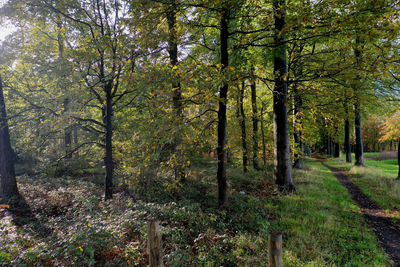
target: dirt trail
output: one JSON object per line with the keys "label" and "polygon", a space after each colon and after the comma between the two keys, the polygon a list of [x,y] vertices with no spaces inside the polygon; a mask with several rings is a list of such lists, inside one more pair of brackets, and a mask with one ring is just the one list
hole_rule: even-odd
{"label": "dirt trail", "polygon": [[345,173],[339,169],[329,166],[324,162],[327,160],[315,154],[314,157],[326,167],[330,169],[336,177],[348,191],[352,198],[360,208],[368,224],[374,231],[381,245],[391,258],[393,266],[400,266],[400,229],[397,225],[393,223],[391,219],[385,216],[385,211],[375,202],[366,195],[355,185],[350,181]]}

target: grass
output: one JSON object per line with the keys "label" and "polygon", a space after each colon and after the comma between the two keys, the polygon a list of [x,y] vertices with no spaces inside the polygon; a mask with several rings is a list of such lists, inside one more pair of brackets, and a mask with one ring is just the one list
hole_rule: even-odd
{"label": "grass", "polygon": [[[340,168],[347,171],[348,174],[351,181],[359,187],[362,191],[383,208],[389,211],[400,211],[400,181],[394,179],[397,177],[398,171],[397,159],[373,160],[375,159],[365,158],[365,167],[359,167],[345,162],[343,158],[338,159],[330,159],[327,163],[332,166]],[[394,217],[400,219],[399,215]],[[373,153],[376,157],[379,154]]]}
{"label": "grass", "polygon": [[386,176],[390,178],[397,178],[398,172],[398,166],[397,159],[373,160],[375,159],[373,159],[365,158],[365,165],[369,167],[373,167],[379,170],[379,174],[383,173]]}
{"label": "grass", "polygon": [[121,191],[116,193],[114,199],[105,203],[101,201],[102,188],[99,182],[89,177],[76,178],[68,177],[22,176],[17,178],[20,189],[35,219],[27,220],[4,210],[0,210],[0,265],[23,266],[92,266],[96,265],[123,266],[144,266],[148,264],[146,256],[146,223],[149,218],[158,217],[163,232],[164,260],[169,266],[268,266],[268,231],[279,230],[284,232],[284,252],[283,257],[285,266],[387,266],[386,257],[373,235],[364,222],[359,210],[350,199],[346,191],[325,167],[314,161],[308,161],[306,170],[295,172],[297,194],[278,196],[270,174],[252,171],[244,175],[241,170],[232,167],[227,170],[230,183],[229,210],[220,211],[217,207],[215,175],[215,161],[193,159],[187,184],[182,186],[172,186],[169,179],[153,179],[144,190],[135,190],[134,196]]}
{"label": "grass", "polygon": [[295,176],[297,187],[297,194],[284,196],[273,201],[270,208],[277,217],[270,226],[271,229],[278,229],[284,231],[284,245],[286,249],[284,253],[284,266],[383,266],[388,265],[385,254],[379,246],[373,233],[367,226],[359,209],[352,201],[346,190],[326,167],[315,161],[308,161],[308,170],[296,171]]}

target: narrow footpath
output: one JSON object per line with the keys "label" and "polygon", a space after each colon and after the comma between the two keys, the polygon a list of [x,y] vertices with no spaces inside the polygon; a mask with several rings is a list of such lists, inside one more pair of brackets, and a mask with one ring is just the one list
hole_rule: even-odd
{"label": "narrow footpath", "polygon": [[374,231],[381,245],[391,258],[393,266],[400,266],[400,230],[398,226],[393,223],[391,219],[384,216],[385,212],[376,202],[372,200],[359,189],[356,185],[351,182],[346,174],[342,171],[325,163],[326,159],[316,154],[312,155],[324,166],[331,170],[336,178],[341,182],[344,187],[346,187],[352,199],[360,208],[368,224]]}

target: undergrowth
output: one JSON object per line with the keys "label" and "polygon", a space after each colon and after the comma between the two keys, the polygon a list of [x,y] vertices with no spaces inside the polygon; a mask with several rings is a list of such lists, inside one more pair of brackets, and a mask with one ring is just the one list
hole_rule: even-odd
{"label": "undergrowth", "polygon": [[373,235],[363,221],[359,210],[351,201],[346,192],[327,170],[315,162],[310,162],[306,170],[295,172],[297,192],[283,197],[277,193],[270,173],[253,171],[243,174],[241,170],[234,168],[228,170],[230,188],[229,209],[219,210],[217,206],[215,174],[215,162],[208,160],[193,160],[186,183],[171,187],[169,179],[154,178],[143,187],[131,191],[121,187],[117,189],[113,200],[103,202],[101,181],[97,176],[69,177],[47,177],[42,175],[18,176],[18,183],[26,204],[22,210],[0,210],[0,265],[23,266],[147,266],[146,238],[146,224],[149,218],[159,218],[163,235],[164,261],[169,266],[268,266],[268,231],[279,230],[284,232],[284,266],[361,266],[370,265],[381,266],[386,264],[384,253],[379,248]]}

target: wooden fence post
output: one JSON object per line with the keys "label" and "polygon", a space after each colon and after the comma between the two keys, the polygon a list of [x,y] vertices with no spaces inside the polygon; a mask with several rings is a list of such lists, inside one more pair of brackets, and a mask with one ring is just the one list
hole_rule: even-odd
{"label": "wooden fence post", "polygon": [[161,238],[162,238],[159,225],[159,221],[157,220],[149,220],[148,223],[148,242],[149,262],[149,266],[152,267],[160,267],[164,266],[162,258],[163,254],[161,242]]}
{"label": "wooden fence post", "polygon": [[272,267],[282,267],[282,233],[280,232],[270,232],[269,235],[269,240],[268,244],[269,248],[269,266]]}

